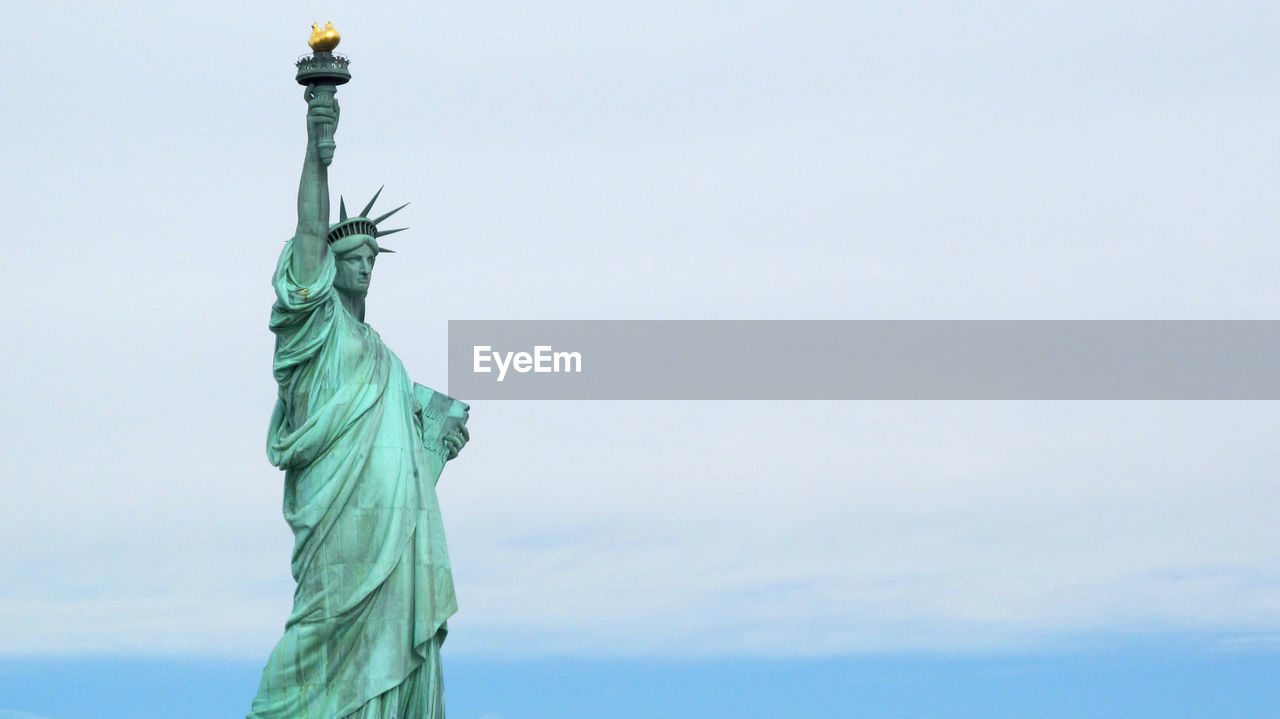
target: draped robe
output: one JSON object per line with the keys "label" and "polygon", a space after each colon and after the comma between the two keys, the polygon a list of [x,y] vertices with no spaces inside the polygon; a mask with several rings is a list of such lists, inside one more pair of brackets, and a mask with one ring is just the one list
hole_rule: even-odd
{"label": "draped robe", "polygon": [[280,390],[269,428],[268,453],[271,463],[285,471],[283,513],[295,536],[291,566],[297,587],[284,635],[270,656],[248,719],[386,719],[444,717],[438,649],[447,631],[445,621],[457,607],[435,486],[443,462],[443,448],[423,444],[423,415],[404,367],[376,333],[345,310],[334,287],[335,259],[328,251],[316,280],[303,286],[292,275],[292,240],[284,248],[273,279],[276,295],[269,326],[276,335],[274,373]]}

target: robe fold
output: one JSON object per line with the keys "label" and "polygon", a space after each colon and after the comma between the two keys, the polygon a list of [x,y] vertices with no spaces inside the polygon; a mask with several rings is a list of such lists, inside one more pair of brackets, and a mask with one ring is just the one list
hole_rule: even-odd
{"label": "robe fold", "polygon": [[274,372],[280,390],[269,428],[267,452],[271,463],[285,471],[283,513],[295,536],[291,567],[297,587],[284,635],[270,656],[248,719],[443,718],[439,656],[448,617],[456,611],[454,588],[435,487],[442,461],[424,443],[423,415],[404,367],[373,330],[346,311],[334,287],[335,260],[327,251],[317,279],[303,286],[291,275],[293,241],[284,247],[273,279],[276,295],[269,326],[276,336]]}

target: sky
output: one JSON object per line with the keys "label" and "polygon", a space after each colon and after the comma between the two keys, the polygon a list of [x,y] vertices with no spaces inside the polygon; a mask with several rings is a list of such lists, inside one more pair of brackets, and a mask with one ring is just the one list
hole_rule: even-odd
{"label": "sky", "polygon": [[[352,62],[330,175],[333,192],[361,204],[383,184],[386,209],[411,201],[374,277],[367,318],[419,382],[443,389],[448,319],[1273,319],[1276,313],[1277,65],[1280,8],[1266,2],[890,3],[242,3],[209,7],[52,3],[6,8],[10,39],[3,190],[11,223],[4,336],[0,601],[0,719],[174,717],[172,705],[128,706],[130,696],[181,696],[186,717],[243,714],[291,604],[290,534],[280,514],[281,474],[265,461],[265,432],[272,403],[269,273],[293,228],[297,179],[305,144],[305,103],[292,75],[312,22],[335,21]],[[452,715],[472,719],[632,716],[659,683],[669,716],[881,716],[1055,716],[1223,716],[1274,716],[1280,696],[1268,683],[1280,655],[1280,572],[1274,516],[1280,508],[1274,402],[507,402],[475,403],[471,443],[439,485],[460,605],[444,652]]]}

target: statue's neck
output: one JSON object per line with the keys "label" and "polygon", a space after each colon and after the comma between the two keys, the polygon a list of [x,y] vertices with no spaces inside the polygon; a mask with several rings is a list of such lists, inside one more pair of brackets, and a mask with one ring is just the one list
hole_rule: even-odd
{"label": "statue's neck", "polygon": [[366,295],[363,293],[355,293],[342,290],[338,290],[339,296],[344,307],[356,320],[363,323],[365,314],[365,301]]}

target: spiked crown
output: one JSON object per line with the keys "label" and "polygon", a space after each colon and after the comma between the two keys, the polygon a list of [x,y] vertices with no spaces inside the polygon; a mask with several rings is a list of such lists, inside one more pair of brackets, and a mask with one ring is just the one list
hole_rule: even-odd
{"label": "spiked crown", "polygon": [[[403,205],[372,219],[368,216],[381,192],[381,187],[357,216],[348,217],[344,199],[340,197],[340,217],[338,222],[330,226],[327,237],[328,243],[332,246],[347,238],[358,236],[370,238],[364,241],[369,242],[378,253],[395,252],[377,245],[376,238],[401,231],[408,228],[399,228],[387,230],[379,230],[377,225],[381,222],[405,207],[408,203]],[[342,242],[341,246],[351,244],[351,248],[341,247],[333,247],[335,251],[344,251],[365,243],[363,242],[356,243]]]}

